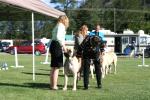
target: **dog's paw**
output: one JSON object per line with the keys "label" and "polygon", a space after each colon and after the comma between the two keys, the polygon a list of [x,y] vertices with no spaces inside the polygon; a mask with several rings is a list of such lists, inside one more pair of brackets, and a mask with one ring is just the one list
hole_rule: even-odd
{"label": "dog's paw", "polygon": [[64,91],[68,90],[66,89],[68,88],[63,88]]}
{"label": "dog's paw", "polygon": [[72,91],[76,91],[76,88],[73,88]]}
{"label": "dog's paw", "polygon": [[106,76],[102,75],[102,79],[104,79],[104,77]]}
{"label": "dog's paw", "polygon": [[93,79],[96,77],[92,76],[92,80]]}

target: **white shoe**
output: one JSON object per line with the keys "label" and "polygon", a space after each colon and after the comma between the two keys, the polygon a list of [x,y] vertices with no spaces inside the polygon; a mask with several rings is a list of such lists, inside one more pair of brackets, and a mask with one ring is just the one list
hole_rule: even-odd
{"label": "white shoe", "polygon": [[51,87],[52,90],[58,90],[58,89],[57,85],[56,87]]}

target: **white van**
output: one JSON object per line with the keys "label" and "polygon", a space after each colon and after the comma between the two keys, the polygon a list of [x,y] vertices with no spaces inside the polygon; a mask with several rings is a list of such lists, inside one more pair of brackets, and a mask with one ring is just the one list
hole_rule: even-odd
{"label": "white van", "polygon": [[1,42],[8,42],[9,44],[9,46],[13,46],[13,40],[9,40],[5,39],[7,40],[1,40]]}

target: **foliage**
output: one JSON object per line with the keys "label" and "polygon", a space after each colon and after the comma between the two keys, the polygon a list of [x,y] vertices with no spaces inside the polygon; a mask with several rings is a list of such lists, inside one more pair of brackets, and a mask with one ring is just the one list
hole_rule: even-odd
{"label": "foliage", "polygon": [[56,7],[58,9],[64,9],[64,11],[67,11],[68,8],[75,8],[76,6],[76,2],[78,1],[74,0],[52,0],[51,3],[58,3],[62,4]]}
{"label": "foliage", "polygon": [[[1,34],[0,34],[2,39],[22,39],[31,40],[32,38],[32,32],[31,27],[32,29],[31,22],[32,21],[2,21],[1,25],[0,26],[0,30]],[[51,31],[55,24],[56,24],[55,20],[50,20],[52,21],[46,20],[48,21],[40,21],[40,24],[39,21],[35,21],[35,38],[40,38],[45,37],[50,38],[51,36]]]}
{"label": "foliage", "polygon": [[[67,31],[67,34],[72,34],[72,32],[74,32],[78,31],[80,27],[84,24],[87,24],[89,28],[89,31],[93,30],[94,26],[99,23],[103,28],[109,29],[118,33],[122,33],[124,29],[130,29],[136,32],[141,29],[145,31],[146,34],[150,33],[150,15],[149,11],[150,9],[147,3],[150,3],[146,0],[96,0],[85,0],[78,2],[76,1],[78,0],[52,0],[53,3],[59,3],[61,4],[55,8],[60,9],[64,11],[69,18],[70,20],[70,25]],[[25,19],[22,21],[12,21],[14,20],[2,21],[0,23],[0,38],[11,39],[30,39],[32,38],[31,33],[31,21]],[[39,15],[35,15],[37,16],[37,18],[35,22],[35,38],[40,38],[44,37],[51,38],[51,31],[56,23],[56,20],[47,18],[45,17],[43,21],[43,17]],[[30,15],[26,16],[24,17],[30,17]],[[11,15],[10,18],[12,17]]]}
{"label": "foliage", "polygon": [[[147,34],[149,31],[148,27],[149,29],[150,23],[149,25],[150,19],[150,13],[148,12],[142,12],[143,8],[144,9],[141,1],[137,0],[113,0],[108,2],[105,0],[85,0],[87,1],[83,4],[82,4],[80,8],[76,10],[74,9],[68,9],[68,12],[70,12],[73,14],[75,22],[76,22],[77,28],[76,30],[78,30],[78,26],[79,27],[84,23],[86,23],[89,27],[89,28],[91,31],[93,27],[96,23],[100,23],[104,28],[109,29],[118,33],[122,33],[124,29],[130,29],[136,32],[141,29],[143,29]],[[149,9],[147,8],[146,10],[148,11]],[[74,14],[75,13],[77,14]],[[70,17],[70,14],[69,15]]]}
{"label": "foliage", "polygon": [[2,25],[0,30],[1,32],[4,36],[0,38],[11,39],[17,39],[15,38],[20,39],[31,39],[32,35],[31,37],[31,22],[29,21],[2,21]]}
{"label": "foliage", "polygon": [[[142,3],[138,1],[140,0],[129,0],[131,1],[125,0],[114,0],[113,5],[114,8],[121,9],[125,9],[122,11],[116,11],[116,19],[118,19],[120,20],[116,20],[117,27],[117,31],[119,31],[119,32],[123,29],[127,29],[127,28],[131,29],[135,31],[137,31],[141,28],[140,25],[141,27],[140,21],[143,20],[144,20],[144,14],[140,12],[134,13],[136,12],[130,10],[135,10],[135,11],[140,10],[142,9],[140,4]],[[135,25],[136,23],[136,27]]]}
{"label": "foliage", "polygon": [[42,25],[37,25],[36,30],[36,34],[35,32],[36,38],[41,38],[46,37],[47,38],[51,38],[51,33],[53,28],[56,24],[56,20],[46,20],[48,21],[44,21],[43,20]]}

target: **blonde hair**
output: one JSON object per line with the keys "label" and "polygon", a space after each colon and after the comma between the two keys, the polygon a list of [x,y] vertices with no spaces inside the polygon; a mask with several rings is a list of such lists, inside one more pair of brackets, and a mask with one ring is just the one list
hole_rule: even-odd
{"label": "blonde hair", "polygon": [[67,16],[65,15],[61,15],[63,16],[59,16],[58,20],[58,24],[59,23],[65,24],[64,25],[66,29],[69,27],[69,20]]}
{"label": "blonde hair", "polygon": [[81,34],[85,37],[87,34],[88,29],[87,25],[82,25],[78,33],[79,34]]}

